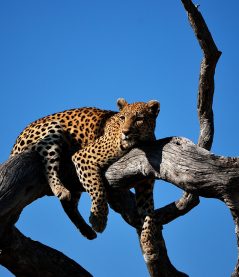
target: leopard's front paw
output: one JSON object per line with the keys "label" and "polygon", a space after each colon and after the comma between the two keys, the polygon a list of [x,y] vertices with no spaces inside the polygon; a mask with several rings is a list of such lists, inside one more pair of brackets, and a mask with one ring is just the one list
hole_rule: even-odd
{"label": "leopard's front paw", "polygon": [[89,220],[91,224],[93,229],[97,232],[102,233],[106,227],[107,223],[107,215],[97,214],[96,214],[92,212],[91,213]]}
{"label": "leopard's front paw", "polygon": [[70,201],[71,197],[71,195],[70,191],[65,188],[66,187],[61,186],[58,186],[55,188],[56,192],[56,196],[61,200],[65,200]]}

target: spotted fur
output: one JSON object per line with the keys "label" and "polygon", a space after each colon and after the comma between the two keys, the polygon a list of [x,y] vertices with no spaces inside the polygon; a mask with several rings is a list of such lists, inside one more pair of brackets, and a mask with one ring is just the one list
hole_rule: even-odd
{"label": "spotted fur", "polygon": [[[159,111],[159,103],[153,100],[146,103],[140,102],[129,104],[121,97],[117,102],[120,111],[118,113],[111,111],[107,111],[94,108],[82,108],[69,110],[44,117],[32,123],[24,129],[17,139],[11,153],[12,156],[22,152],[25,150],[30,149],[38,152],[42,158],[45,168],[48,181],[52,191],[61,201],[70,201],[71,197],[71,193],[62,183],[59,176],[59,170],[60,160],[63,149],[67,146],[68,151],[72,152],[72,159],[80,181],[85,190],[89,193],[92,203],[90,221],[94,230],[101,233],[106,227],[108,208],[105,189],[101,175],[102,170],[111,164],[122,156],[138,143],[151,141],[155,140],[154,132],[156,119]],[[143,194],[149,196],[147,202],[142,195],[142,189],[140,189],[137,198],[140,214],[151,212],[153,208],[152,193],[152,185],[149,185],[147,189],[143,189]]]}

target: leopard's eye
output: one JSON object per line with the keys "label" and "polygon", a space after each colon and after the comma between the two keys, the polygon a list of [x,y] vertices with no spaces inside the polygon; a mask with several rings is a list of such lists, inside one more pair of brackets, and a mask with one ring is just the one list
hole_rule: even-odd
{"label": "leopard's eye", "polygon": [[124,121],[125,120],[125,116],[123,115],[122,115],[118,118],[120,118],[120,120]]}
{"label": "leopard's eye", "polygon": [[137,116],[135,120],[137,122],[143,122],[144,118],[144,116]]}

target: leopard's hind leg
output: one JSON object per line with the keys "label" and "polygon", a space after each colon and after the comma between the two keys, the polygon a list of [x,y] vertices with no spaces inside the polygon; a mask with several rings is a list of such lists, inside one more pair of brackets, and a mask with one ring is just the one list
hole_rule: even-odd
{"label": "leopard's hind leg", "polygon": [[38,152],[42,158],[45,168],[45,173],[49,184],[54,195],[58,197],[61,200],[70,200],[71,196],[70,192],[62,183],[59,177],[60,154],[62,150],[62,146],[66,140],[64,137],[62,128],[58,122],[51,122],[51,124],[48,128],[47,132],[32,148]]}

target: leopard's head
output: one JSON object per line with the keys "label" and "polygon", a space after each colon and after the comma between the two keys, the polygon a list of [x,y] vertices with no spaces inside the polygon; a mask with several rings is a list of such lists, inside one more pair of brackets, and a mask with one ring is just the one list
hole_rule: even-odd
{"label": "leopard's head", "polygon": [[117,100],[117,104],[119,108],[120,112],[118,113],[118,117],[120,121],[120,127],[121,143],[122,147],[126,149],[135,146],[137,143],[151,141],[155,140],[155,136],[154,134],[156,123],[156,119],[160,110],[160,104],[157,100],[152,100],[148,102],[139,102],[128,104],[125,99],[121,98]]}

